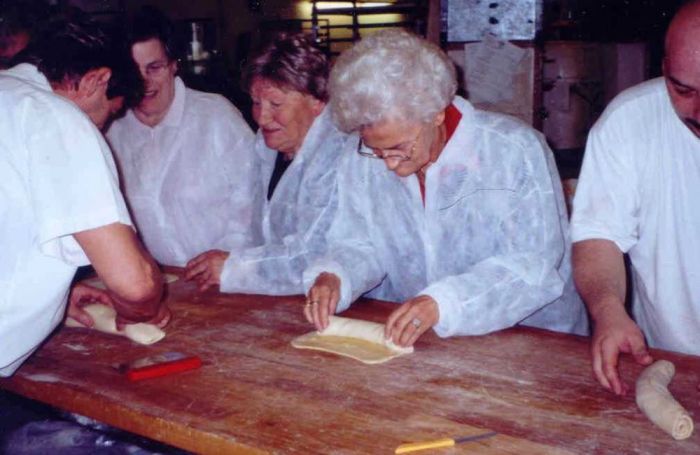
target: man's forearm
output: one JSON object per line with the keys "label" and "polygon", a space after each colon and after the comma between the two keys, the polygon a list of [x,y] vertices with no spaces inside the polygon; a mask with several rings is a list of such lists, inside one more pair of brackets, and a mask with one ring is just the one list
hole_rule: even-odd
{"label": "man's forearm", "polygon": [[593,239],[574,243],[573,248],[573,257],[574,277],[577,289],[587,306],[593,320],[597,320],[611,312],[625,311],[624,306],[626,291],[626,278],[623,254],[614,242],[601,239]]}
{"label": "man's forearm", "polygon": [[160,272],[155,262],[145,250],[129,226],[115,223],[110,225],[74,234],[76,239],[83,249],[100,277],[105,284],[114,302],[117,313],[123,318],[136,322],[149,320],[159,313],[163,284]]}
{"label": "man's forearm", "polygon": [[119,295],[114,292],[110,292],[117,313],[123,318],[133,322],[144,322],[153,319],[159,312],[163,288],[161,274],[155,263],[149,265],[148,269],[145,273],[147,277],[144,283],[134,288],[141,290],[139,295],[133,293],[128,296]]}

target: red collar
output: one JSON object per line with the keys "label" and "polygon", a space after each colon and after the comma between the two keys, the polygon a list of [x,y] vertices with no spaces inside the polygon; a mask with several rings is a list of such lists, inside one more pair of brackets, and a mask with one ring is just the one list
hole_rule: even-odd
{"label": "red collar", "polygon": [[450,104],[445,110],[445,120],[444,120],[446,128],[446,142],[448,142],[452,136],[456,129],[462,117],[461,112],[453,105],[455,104]]}

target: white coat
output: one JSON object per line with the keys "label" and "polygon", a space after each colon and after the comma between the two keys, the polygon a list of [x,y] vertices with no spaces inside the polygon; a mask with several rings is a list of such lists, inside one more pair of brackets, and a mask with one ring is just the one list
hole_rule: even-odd
{"label": "white coat", "polygon": [[329,236],[329,253],[304,272],[304,283],[307,290],[320,272],[328,271],[341,278],[341,298],[336,311],[344,311],[360,294],[401,303],[418,295],[427,295],[437,301],[440,318],[434,329],[439,336],[484,334],[520,323],[566,332],[587,333],[587,318],[584,306],[574,289],[571,277],[570,247],[563,193],[552,155],[541,135],[532,129],[507,116],[475,110],[466,100],[456,97],[453,103],[463,117],[438,159],[426,172],[424,205],[416,175],[401,178],[386,168],[383,162],[355,154],[349,155],[338,181],[339,210]]}
{"label": "white coat", "polygon": [[188,89],[178,77],[175,83],[175,97],[164,119],[155,128],[142,124],[131,111],[112,125],[107,134],[119,167],[125,196],[135,222],[147,248],[160,264],[183,266],[190,259],[207,250],[218,249],[228,250],[234,247],[259,242],[259,210],[255,206],[255,190],[253,150],[254,135],[237,109],[222,96]]}
{"label": "white coat", "polygon": [[[262,226],[264,245],[231,252],[222,272],[220,289],[224,292],[257,293],[273,295],[303,294],[302,272],[308,266],[309,260],[325,253],[326,236],[337,207],[336,172],[342,155],[349,153],[345,149],[356,144],[356,136],[350,136],[338,130],[331,120],[329,107],[325,109],[314,121],[306,135],[302,145],[280,180],[270,200],[263,203]],[[278,152],[266,147],[262,134],[258,132],[255,145],[255,153],[259,168],[257,194],[266,194]]]}
{"label": "white coat", "polygon": [[87,256],[74,238],[74,233],[97,228],[114,223],[131,224],[124,200],[119,192],[116,170],[110,151],[101,134],[86,115],[71,102],[53,93],[50,83],[32,64],[20,64],[6,71],[0,71],[0,187],[0,294],[0,376],[11,375],[63,319],[70,285],[78,266],[90,264]]}
{"label": "white coat", "polygon": [[650,347],[700,355],[700,267],[697,260],[700,255],[700,205],[697,192],[700,185],[700,141],[676,114],[663,79],[657,78],[628,89],[613,100],[590,132],[574,204],[572,219],[572,237],[575,242],[591,239],[606,239],[614,242],[621,251],[629,254],[632,279],[632,312]]}

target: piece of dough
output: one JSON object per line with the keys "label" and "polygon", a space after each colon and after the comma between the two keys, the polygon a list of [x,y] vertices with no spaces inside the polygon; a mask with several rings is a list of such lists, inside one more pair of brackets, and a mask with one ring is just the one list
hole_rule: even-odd
{"label": "piece of dough", "polygon": [[675,373],[675,367],[670,361],[660,360],[643,370],[636,382],[636,402],[639,407],[651,421],[677,440],[687,439],[693,433],[693,421],[687,411],[676,401],[668,390],[668,385]]}
{"label": "piece of dough", "polygon": [[[146,345],[155,343],[165,337],[165,332],[155,325],[143,323],[129,324],[124,327],[123,331],[118,331],[116,325],[116,311],[112,308],[106,305],[99,303],[93,303],[82,308],[92,317],[94,324],[93,329],[106,333],[124,336],[138,343]],[[78,321],[72,318],[68,317],[65,324],[68,327],[86,327]]]}
{"label": "piece of dough", "polygon": [[[94,278],[87,279],[83,282],[95,288],[106,290],[106,287],[103,282],[100,278]],[[176,281],[180,278],[176,275],[171,273],[163,273],[162,275],[164,284],[168,284]]]}
{"label": "piece of dough", "polygon": [[334,316],[329,317],[329,326],[322,332],[314,331],[298,337],[291,341],[294,348],[319,350],[353,358],[367,364],[383,363],[395,357],[414,352],[413,346],[406,348],[397,346],[390,340],[385,339],[384,335],[385,325],[368,321],[352,319]]}

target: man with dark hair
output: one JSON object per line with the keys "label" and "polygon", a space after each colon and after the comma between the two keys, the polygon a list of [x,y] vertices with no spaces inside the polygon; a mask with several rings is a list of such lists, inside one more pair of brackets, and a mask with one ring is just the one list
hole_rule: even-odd
{"label": "man with dark hair", "polygon": [[258,227],[262,197],[257,190],[253,146],[254,135],[237,109],[222,96],[188,89],[177,75],[177,45],[172,25],[163,14],[149,7],[138,13],[131,24],[128,42],[132,57],[145,82],[145,93],[140,103],[110,127],[107,135],[120,168],[125,195],[145,245],[157,260],[164,264],[184,266],[189,259],[207,250],[216,249],[226,250],[251,244],[259,239]]}
{"label": "man with dark hair", "polygon": [[0,376],[11,375],[62,319],[71,282],[77,267],[91,263],[108,288],[106,293],[84,286],[74,288],[70,298],[69,314],[89,326],[92,321],[80,306],[93,298],[111,305],[117,310],[119,323],[144,322],[165,325],[170,315],[161,301],[162,281],[155,263],[136,238],[125,204],[119,191],[116,170],[109,149],[95,125],[103,125],[109,116],[108,86],[112,73],[109,44],[102,33],[90,25],[64,22],[53,26],[26,54],[26,61],[0,73],[0,172],[0,251],[4,252],[0,266],[0,322]]}
{"label": "man with dark hair", "polygon": [[[109,35],[97,24],[86,22],[68,22],[64,20],[57,20],[47,26],[46,30],[32,41],[28,47],[15,57],[13,64],[32,63],[53,85],[57,82],[75,86],[88,70],[101,68],[109,71],[106,95],[110,103],[104,106],[81,106],[98,128],[103,128],[109,119],[121,110],[123,106],[130,107],[137,106],[143,95],[143,82],[126,49],[119,44],[115,36]],[[104,110],[96,113],[96,108]]]}

